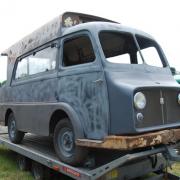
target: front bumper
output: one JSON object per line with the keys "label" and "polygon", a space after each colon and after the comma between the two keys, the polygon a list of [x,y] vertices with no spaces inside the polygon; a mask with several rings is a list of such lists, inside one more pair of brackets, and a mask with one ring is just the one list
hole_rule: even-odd
{"label": "front bumper", "polygon": [[132,150],[134,149],[148,147],[162,144],[166,144],[175,143],[179,141],[180,141],[180,129],[168,129],[170,130],[165,130],[154,132],[137,135],[125,136],[108,136],[103,140],[98,141],[100,140],[81,139],[77,139],[76,141],[76,145],[81,146],[95,148],[113,149],[116,150]]}

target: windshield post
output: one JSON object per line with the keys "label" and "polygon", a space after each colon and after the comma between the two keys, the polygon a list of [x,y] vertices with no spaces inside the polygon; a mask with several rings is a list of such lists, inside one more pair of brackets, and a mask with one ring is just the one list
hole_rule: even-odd
{"label": "windshield post", "polygon": [[143,63],[143,64],[147,64],[146,63],[143,56],[139,45],[135,36],[134,34],[133,37],[138,50]]}

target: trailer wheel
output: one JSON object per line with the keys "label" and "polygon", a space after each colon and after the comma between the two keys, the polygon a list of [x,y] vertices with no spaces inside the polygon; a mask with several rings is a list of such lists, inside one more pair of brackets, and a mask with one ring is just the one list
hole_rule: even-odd
{"label": "trailer wheel", "polygon": [[31,163],[29,159],[24,156],[18,154],[17,157],[17,163],[20,170],[25,171],[29,170],[31,166]]}
{"label": "trailer wheel", "polygon": [[33,175],[35,180],[41,180],[45,179],[44,166],[38,163],[33,161],[32,163],[31,172],[32,170],[32,175]]}
{"label": "trailer wheel", "polygon": [[68,164],[76,166],[82,164],[84,161],[87,155],[87,149],[86,149],[76,146],[75,141],[75,137],[73,128],[71,123],[69,119],[67,118],[64,119],[59,121],[56,126],[55,129],[53,140],[54,142],[54,146],[56,153],[61,161],[62,161]]}
{"label": "trailer wheel", "polygon": [[8,115],[8,131],[9,137],[11,141],[12,142],[17,144],[21,143],[22,139],[23,141],[24,135],[25,133],[18,130],[17,130],[15,118],[13,113],[10,113],[9,117]]}

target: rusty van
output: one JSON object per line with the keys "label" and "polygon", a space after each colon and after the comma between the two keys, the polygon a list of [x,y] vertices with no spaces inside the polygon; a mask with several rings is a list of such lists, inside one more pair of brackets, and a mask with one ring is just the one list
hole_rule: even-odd
{"label": "rusty van", "polygon": [[78,13],[66,12],[18,42],[4,52],[8,57],[7,80],[4,85],[0,87],[0,120],[4,125],[8,127],[9,138],[14,143],[20,143],[23,139],[25,133],[31,133],[43,136],[49,136],[53,137],[54,148],[60,160],[71,165],[77,165],[82,163],[86,157],[89,150],[93,148],[98,148],[125,151],[156,146],[162,144],[177,143],[180,139],[180,87],[173,77],[168,62],[162,49],[152,36],[142,31],[127,27],[107,19]]}

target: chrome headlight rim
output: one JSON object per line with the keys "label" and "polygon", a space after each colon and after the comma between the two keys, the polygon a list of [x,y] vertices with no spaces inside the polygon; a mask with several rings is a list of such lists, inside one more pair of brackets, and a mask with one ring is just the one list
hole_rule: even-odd
{"label": "chrome headlight rim", "polygon": [[180,105],[180,92],[177,97],[178,104]]}
{"label": "chrome headlight rim", "polygon": [[145,95],[141,92],[136,92],[134,96],[134,104],[135,108],[139,110],[143,110],[146,106],[146,99]]}

